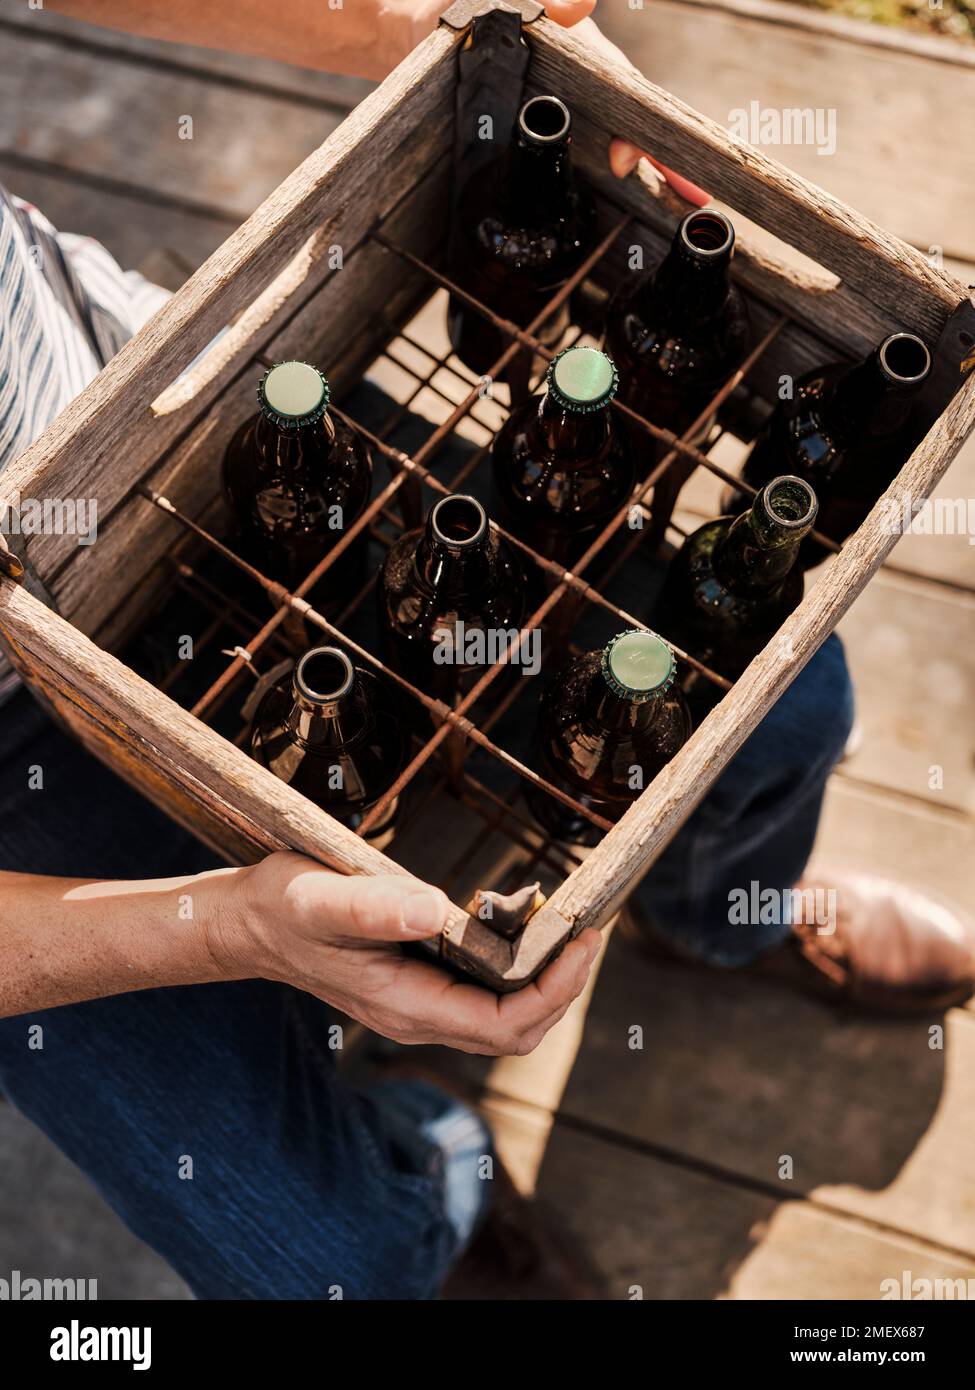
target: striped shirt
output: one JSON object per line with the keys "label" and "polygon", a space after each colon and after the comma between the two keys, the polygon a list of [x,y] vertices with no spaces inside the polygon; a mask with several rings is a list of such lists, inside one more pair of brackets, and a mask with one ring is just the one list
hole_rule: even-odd
{"label": "striped shirt", "polygon": [[[58,232],[36,208],[0,187],[0,471],[34,441],[62,409],[89,383],[116,352],[168,297],[168,292],[146,281],[138,272],[124,272],[105,248],[89,237]],[[16,680],[0,655],[0,698],[7,694]],[[9,517],[4,504],[0,524],[5,526]]]}

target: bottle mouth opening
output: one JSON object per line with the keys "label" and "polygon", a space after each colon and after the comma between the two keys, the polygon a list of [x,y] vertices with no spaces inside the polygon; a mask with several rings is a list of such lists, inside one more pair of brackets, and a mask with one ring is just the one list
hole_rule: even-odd
{"label": "bottle mouth opening", "polygon": [[553,96],[547,95],[532,98],[521,107],[518,117],[518,125],[521,132],[531,143],[546,144],[559,142],[567,136],[571,127],[571,115],[567,106],[559,99]]}
{"label": "bottle mouth opening", "polygon": [[316,703],[330,702],[346,694],[352,688],[355,674],[353,665],[346,653],[335,647],[321,647],[311,649],[300,658],[295,669],[294,680],[296,691],[307,700]]}
{"label": "bottle mouth opening", "polygon": [[706,210],[690,214],[681,224],[680,235],[684,245],[694,256],[704,259],[721,256],[730,250],[734,242],[734,229],[729,219],[719,212],[712,210]]}
{"label": "bottle mouth opening", "polygon": [[487,531],[488,525],[487,515],[482,505],[474,497],[467,495],[453,495],[444,498],[435,505],[430,514],[432,527],[435,537],[444,544],[456,549],[469,546],[479,541]]}
{"label": "bottle mouth opening", "polygon": [[889,336],[880,347],[880,360],[882,368],[891,379],[902,384],[914,384],[924,379],[930,370],[931,362],[930,352],[922,340],[914,334],[906,333],[899,333]]}
{"label": "bottle mouth opening", "polygon": [[765,507],[772,519],[782,527],[789,529],[800,529],[811,524],[818,509],[818,502],[812,487],[802,479],[789,475],[775,479],[766,486],[762,494]]}

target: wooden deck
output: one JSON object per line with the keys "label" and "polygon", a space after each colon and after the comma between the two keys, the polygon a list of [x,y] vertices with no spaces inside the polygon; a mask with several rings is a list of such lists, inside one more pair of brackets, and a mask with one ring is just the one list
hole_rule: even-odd
{"label": "wooden deck", "polygon": [[[885,1277],[975,1277],[975,1009],[907,1023],[860,1022],[752,979],[644,964],[610,939],[596,987],[530,1058],[478,1063],[447,1060],[482,1079],[503,1152],[523,1183],[556,1205],[593,1254],[612,1297],[681,1298],[878,1298]],[[368,84],[225,55],[129,40],[23,7],[0,14],[0,178],[66,229],[99,236],[126,266],[165,246],[192,269],[332,130]],[[842,626],[858,692],[864,744],[832,780],[816,858],[904,876],[943,897],[970,904],[975,846],[971,709],[975,695],[975,553],[966,536],[905,538]],[[842,83],[820,39],[805,32],[798,68],[779,20],[746,21],[738,7],[658,0],[640,12],[604,0],[605,26],[649,75],[719,119],[754,98],[770,105],[836,106],[841,139],[831,159],[800,150],[775,153],[924,249],[937,245],[956,262],[975,262],[970,190],[944,133],[975,84],[975,66],[920,59],[910,68],[885,38],[866,55],[851,46]],[[131,1288],[148,1296],[181,1296],[180,1284],[123,1233],[71,1171],[6,1107],[0,1113],[0,1268],[51,1268],[50,1253],[104,1251],[103,1296]],[[891,100],[884,112],[863,105],[857,78],[865,62],[889,76]],[[975,497],[975,448],[966,449],[942,485],[946,497]],[[713,480],[699,477],[681,498],[688,520],[715,512]],[[636,1023],[644,1030],[644,1049],[630,1051],[627,1031]],[[179,119],[193,117],[193,140],[178,139]],[[931,1024],[944,1024],[943,1049],[931,1047]],[[944,767],[944,789],[931,789],[930,767]],[[777,1176],[784,1154],[795,1162],[791,1181]]]}

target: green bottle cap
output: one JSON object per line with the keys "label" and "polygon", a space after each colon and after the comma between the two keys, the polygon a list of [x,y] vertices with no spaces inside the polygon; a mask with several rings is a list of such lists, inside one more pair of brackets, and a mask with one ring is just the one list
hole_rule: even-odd
{"label": "green bottle cap", "polygon": [[658,635],[649,631],[635,629],[623,632],[612,639],[603,651],[601,664],[603,676],[612,691],[622,698],[641,704],[657,694],[666,692],[673,683],[676,671],[676,661],[670,646]]}
{"label": "green bottle cap", "polygon": [[604,407],[615,397],[619,380],[615,365],[606,354],[597,349],[584,346],[574,346],[565,349],[552,360],[547,373],[548,392],[560,406],[571,411],[583,413],[595,411]]}
{"label": "green bottle cap", "polygon": [[258,387],[258,400],[262,413],[282,428],[298,428],[322,418],[329,403],[330,391],[327,380],[317,368],[300,361],[288,361],[275,365],[266,372]]}

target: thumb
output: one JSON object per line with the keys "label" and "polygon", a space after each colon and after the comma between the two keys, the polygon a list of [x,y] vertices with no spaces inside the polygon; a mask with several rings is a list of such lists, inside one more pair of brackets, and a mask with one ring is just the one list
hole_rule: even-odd
{"label": "thumb", "polygon": [[360,876],[327,872],[315,873],[308,900],[309,916],[320,920],[328,935],[340,938],[390,942],[434,936],[444,927],[449,903],[445,894],[439,889],[412,878],[398,875]]}
{"label": "thumb", "polygon": [[591,15],[596,6],[596,0],[546,0],[545,9],[546,17],[563,27],[569,28]]}

